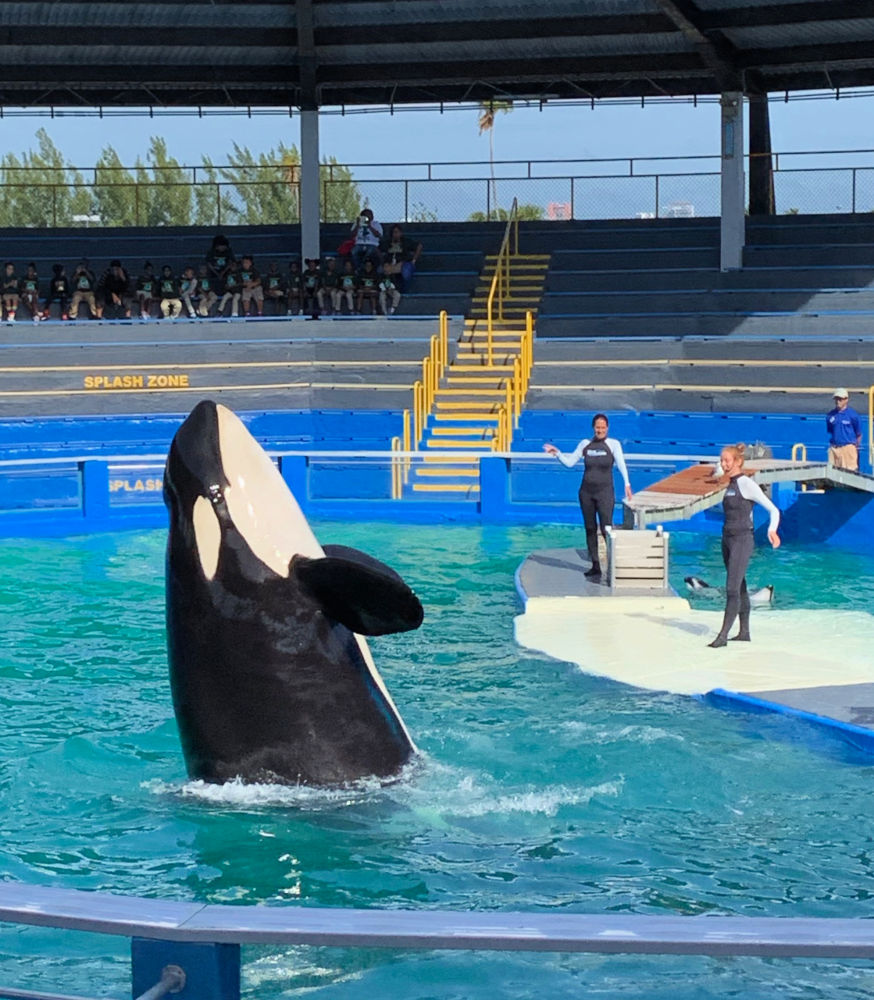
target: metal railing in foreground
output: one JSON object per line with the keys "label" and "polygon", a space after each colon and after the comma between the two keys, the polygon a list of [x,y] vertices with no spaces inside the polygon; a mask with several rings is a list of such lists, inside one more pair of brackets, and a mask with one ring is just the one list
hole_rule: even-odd
{"label": "metal railing in foreground", "polygon": [[[647,916],[643,915],[354,909],[214,905],[117,896],[12,883],[0,884],[0,921],[121,936],[132,938],[132,981],[134,997],[152,988],[166,976],[167,966],[176,966],[185,975],[185,1000],[235,1000],[240,996],[241,945],[295,945],[416,950],[456,950],[698,956],[806,957],[820,959],[874,959],[874,920],[834,918],[768,918],[725,916]],[[32,997],[38,994],[10,990],[6,995]]]}

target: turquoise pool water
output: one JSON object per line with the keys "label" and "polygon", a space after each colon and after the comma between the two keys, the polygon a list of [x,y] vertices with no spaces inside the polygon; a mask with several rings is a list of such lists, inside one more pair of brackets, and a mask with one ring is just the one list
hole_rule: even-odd
{"label": "turquoise pool water", "polygon": [[[163,637],[163,532],[0,543],[4,571],[0,591],[0,710],[5,723],[0,734],[1,878],[51,885],[222,903],[790,916],[874,916],[871,763],[852,758],[791,719],[726,714],[686,698],[626,688],[521,650],[513,642],[514,569],[531,549],[580,544],[579,529],[555,526],[508,528],[329,523],[315,526],[320,539],[363,547],[397,568],[422,596],[427,618],[420,632],[372,641],[373,654],[424,757],[402,783],[347,792],[243,787],[203,788],[186,782],[170,701]],[[246,948],[243,986],[248,997],[411,998],[645,997],[854,998],[870,995],[874,974],[858,963],[447,953]],[[129,991],[126,940],[7,927],[0,936],[0,985],[123,998]],[[757,550],[749,581],[777,586],[775,609],[850,606],[874,613],[874,557],[786,546],[777,553]],[[722,582],[717,539],[673,535],[674,585],[689,573]]]}

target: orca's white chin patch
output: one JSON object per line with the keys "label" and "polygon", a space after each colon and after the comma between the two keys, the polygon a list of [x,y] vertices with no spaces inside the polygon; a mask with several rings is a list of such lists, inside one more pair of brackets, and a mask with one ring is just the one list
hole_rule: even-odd
{"label": "orca's white chin patch", "polygon": [[226,507],[235,527],[257,558],[279,576],[288,577],[290,559],[297,553],[312,558],[322,557],[324,553],[279,471],[234,412],[221,405],[217,405],[219,448],[224,474],[228,483],[224,495]]}

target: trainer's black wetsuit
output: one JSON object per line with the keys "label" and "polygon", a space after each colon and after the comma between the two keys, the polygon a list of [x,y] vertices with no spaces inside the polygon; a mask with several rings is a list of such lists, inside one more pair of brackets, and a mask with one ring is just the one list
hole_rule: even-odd
{"label": "trainer's black wetsuit", "polygon": [[739,617],[739,629],[738,638],[749,639],[750,603],[745,574],[754,548],[753,525],[753,508],[757,502],[768,509],[771,515],[770,529],[775,531],[779,520],[779,512],[754,481],[741,473],[730,479],[723,498],[724,521],[722,536],[722,555],[727,574],[726,579],[726,603],[722,627],[714,643],[720,645],[724,643],[735,620]]}
{"label": "trainer's black wetsuit", "polygon": [[578,495],[586,532],[587,548],[592,564],[591,574],[600,574],[597,540],[599,522],[602,534],[606,535],[606,526],[611,524],[615,500],[613,484],[613,471],[614,463],[623,479],[625,486],[629,488],[629,479],[621,444],[617,439],[608,437],[603,439],[583,439],[574,451],[568,455],[558,452],[556,456],[562,464],[569,468],[577,464],[580,459],[584,459],[585,471]]}
{"label": "trainer's black wetsuit", "polygon": [[615,500],[613,477],[614,455],[605,440],[592,439],[584,446],[582,453],[585,469],[584,475],[579,488],[578,497],[585,528],[587,546],[589,557],[592,563],[592,571],[600,571],[597,536],[599,528],[602,535],[606,537],[606,526],[612,525]]}

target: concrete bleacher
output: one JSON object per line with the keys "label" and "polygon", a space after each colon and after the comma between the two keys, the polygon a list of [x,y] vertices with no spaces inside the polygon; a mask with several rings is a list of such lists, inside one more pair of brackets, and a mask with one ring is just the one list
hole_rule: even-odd
{"label": "concrete bleacher", "polygon": [[[528,412],[617,410],[704,413],[822,414],[835,385],[848,385],[857,410],[866,404],[860,395],[874,380],[874,223],[866,216],[785,216],[750,220],[744,270],[722,274],[718,269],[719,224],[715,219],[620,220],[592,222],[529,222],[519,225],[522,252],[552,254],[536,332],[535,364],[525,405]],[[62,323],[0,327],[0,417],[112,414],[184,413],[203,394],[244,410],[400,411],[407,408],[437,321],[397,317],[310,322],[301,317],[280,320]],[[117,255],[135,272],[145,258],[178,266],[200,258],[210,245],[214,229],[2,231],[0,251],[18,262],[52,262],[64,246],[68,264],[86,254],[96,269]],[[404,230],[424,243],[422,263],[400,312],[435,317],[440,308],[463,316],[486,254],[497,251],[505,226],[501,223],[410,224]],[[229,227],[225,230],[237,254],[253,252],[259,265],[297,255],[298,227]],[[188,385],[159,393],[84,390],[85,376],[154,371],[188,375]],[[322,246],[329,253],[348,235],[348,226],[324,226]],[[455,321],[449,342],[458,339],[461,321]]]}
{"label": "concrete bleacher", "polygon": [[693,336],[801,336],[808,335],[853,336],[868,333],[874,320],[874,222],[866,216],[782,216],[749,219],[743,270],[719,272],[719,219],[643,220],[591,223],[587,228],[565,232],[556,240],[539,318],[538,339],[563,338]]}
{"label": "concrete bleacher", "polygon": [[[131,322],[22,324],[0,328],[0,418],[187,412],[199,398],[211,397],[236,409],[307,409],[401,410],[412,406],[412,383],[422,375],[422,358],[429,354],[430,338],[438,332],[437,318],[419,320],[391,318],[310,321],[301,317],[276,320]],[[458,338],[463,321],[450,319],[450,336]]]}
{"label": "concrete bleacher", "polygon": [[[77,261],[85,256],[98,276],[114,258],[120,259],[133,279],[140,273],[146,260],[151,262],[157,272],[168,263],[177,275],[189,264],[195,267],[203,260],[217,231],[225,233],[238,259],[244,253],[252,253],[256,265],[263,273],[274,259],[285,274],[290,260],[300,258],[300,226],[232,226],[203,228],[193,227],[135,228],[78,228],[43,230],[15,228],[0,231],[0,257],[14,261],[22,274],[27,262],[35,262],[45,292],[53,263],[63,262],[70,276]],[[456,315],[466,314],[486,253],[497,251],[505,228],[500,224],[408,224],[403,224],[406,235],[420,239],[425,248],[416,274],[401,302],[397,314],[412,316],[435,315],[444,309]],[[325,224],[321,231],[321,255],[332,256],[349,234],[349,225]],[[391,223],[383,223],[386,234]]]}
{"label": "concrete bleacher", "polygon": [[562,339],[535,342],[535,362],[526,403],[526,410],[589,410],[620,409],[707,412],[757,412],[779,414],[823,413],[831,406],[831,394],[836,385],[848,386],[852,403],[861,412],[867,409],[866,389],[874,382],[874,338],[807,337],[793,342],[759,337],[747,339],[736,333],[729,338],[669,338],[631,341],[622,338],[585,341]]}

